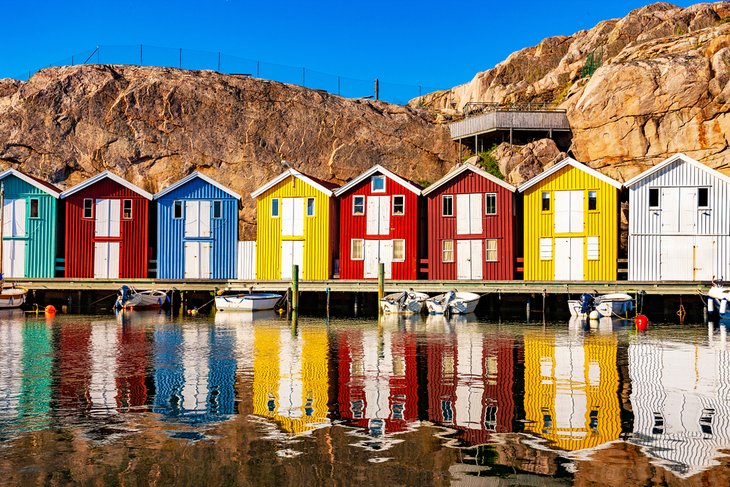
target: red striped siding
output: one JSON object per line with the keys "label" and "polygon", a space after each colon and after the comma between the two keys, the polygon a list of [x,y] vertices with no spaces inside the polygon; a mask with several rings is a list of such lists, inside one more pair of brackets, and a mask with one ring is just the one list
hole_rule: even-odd
{"label": "red striped siding", "polygon": [[[429,280],[453,280],[457,278],[456,258],[450,263],[442,263],[442,241],[450,239],[497,239],[498,262],[483,262],[483,275],[485,280],[514,280],[514,194],[507,189],[471,171],[466,171],[427,195]],[[456,194],[468,194],[470,193],[497,193],[497,215],[483,215],[482,234],[471,236],[456,235],[456,217],[441,217],[441,195],[454,195],[454,213],[456,209]]]}
{"label": "red striped siding", "polygon": [[[351,261],[350,254],[351,239],[382,240],[405,239],[406,256],[404,262],[392,262],[392,279],[414,280],[418,278],[419,240],[419,229],[420,197],[390,178],[386,174],[386,192],[372,193],[370,189],[370,177],[340,197],[340,279],[364,279],[364,261]],[[372,196],[386,196],[405,195],[405,215],[391,215],[390,220],[391,227],[389,235],[366,235],[366,215],[353,216],[352,211],[353,197],[357,195]]]}
{"label": "red striped siding", "polygon": [[[148,254],[148,233],[149,203],[147,199],[135,192],[109,179],[104,179],[71,195],[65,199],[66,218],[65,223],[65,277],[94,278],[94,242],[120,242],[120,278],[147,278]],[[83,219],[83,202],[84,198],[119,199],[133,199],[133,219],[120,221],[120,237],[94,237],[94,219]]]}

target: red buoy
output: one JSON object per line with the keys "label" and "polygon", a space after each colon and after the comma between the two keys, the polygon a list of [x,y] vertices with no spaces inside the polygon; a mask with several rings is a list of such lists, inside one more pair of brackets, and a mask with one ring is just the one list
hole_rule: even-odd
{"label": "red buoy", "polygon": [[635,323],[636,327],[639,331],[646,331],[648,328],[649,321],[648,317],[642,314],[643,315],[637,315],[635,319]]}
{"label": "red buoy", "polygon": [[44,310],[45,314],[51,315],[55,315],[57,311],[55,307],[52,305],[47,305]]}

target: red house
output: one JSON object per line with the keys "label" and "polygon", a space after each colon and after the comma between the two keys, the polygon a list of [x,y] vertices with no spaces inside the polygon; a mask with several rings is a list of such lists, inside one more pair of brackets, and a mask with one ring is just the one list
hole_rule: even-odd
{"label": "red house", "polygon": [[60,197],[65,201],[65,276],[83,278],[147,278],[148,256],[148,205],[152,195],[127,181],[106,171],[63,192]]}
{"label": "red house", "polygon": [[461,164],[422,192],[427,199],[428,229],[428,272],[430,280],[510,280],[514,278],[514,194],[516,188],[481,169],[471,164]]}
{"label": "red house", "polygon": [[396,175],[378,164],[333,192],[340,200],[340,279],[378,278],[378,263],[384,263],[386,279],[417,279],[418,275],[420,198],[421,190],[418,186]]}

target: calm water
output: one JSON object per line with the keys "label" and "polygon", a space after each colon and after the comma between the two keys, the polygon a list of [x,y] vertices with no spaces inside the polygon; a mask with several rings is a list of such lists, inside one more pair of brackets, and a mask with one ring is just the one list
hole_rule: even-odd
{"label": "calm water", "polygon": [[620,322],[602,322],[598,328],[583,330],[579,324],[520,325],[434,317],[375,321],[300,319],[297,327],[273,315],[219,314],[214,318],[174,319],[158,314],[134,313],[108,317],[57,317],[48,321],[17,314],[0,315],[0,485],[319,485],[450,485],[729,485],[730,419],[730,351],[724,326],[655,326],[642,335]]}

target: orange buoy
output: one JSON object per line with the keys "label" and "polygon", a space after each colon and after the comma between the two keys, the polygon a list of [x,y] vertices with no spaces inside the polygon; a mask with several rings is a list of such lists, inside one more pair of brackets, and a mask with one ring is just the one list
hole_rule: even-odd
{"label": "orange buoy", "polygon": [[55,307],[53,305],[49,305],[44,308],[45,315],[46,314],[51,315],[55,315],[57,311]]}
{"label": "orange buoy", "polygon": [[635,323],[636,327],[639,331],[646,331],[648,328],[649,321],[648,317],[642,314],[643,315],[637,315],[635,319]]}

